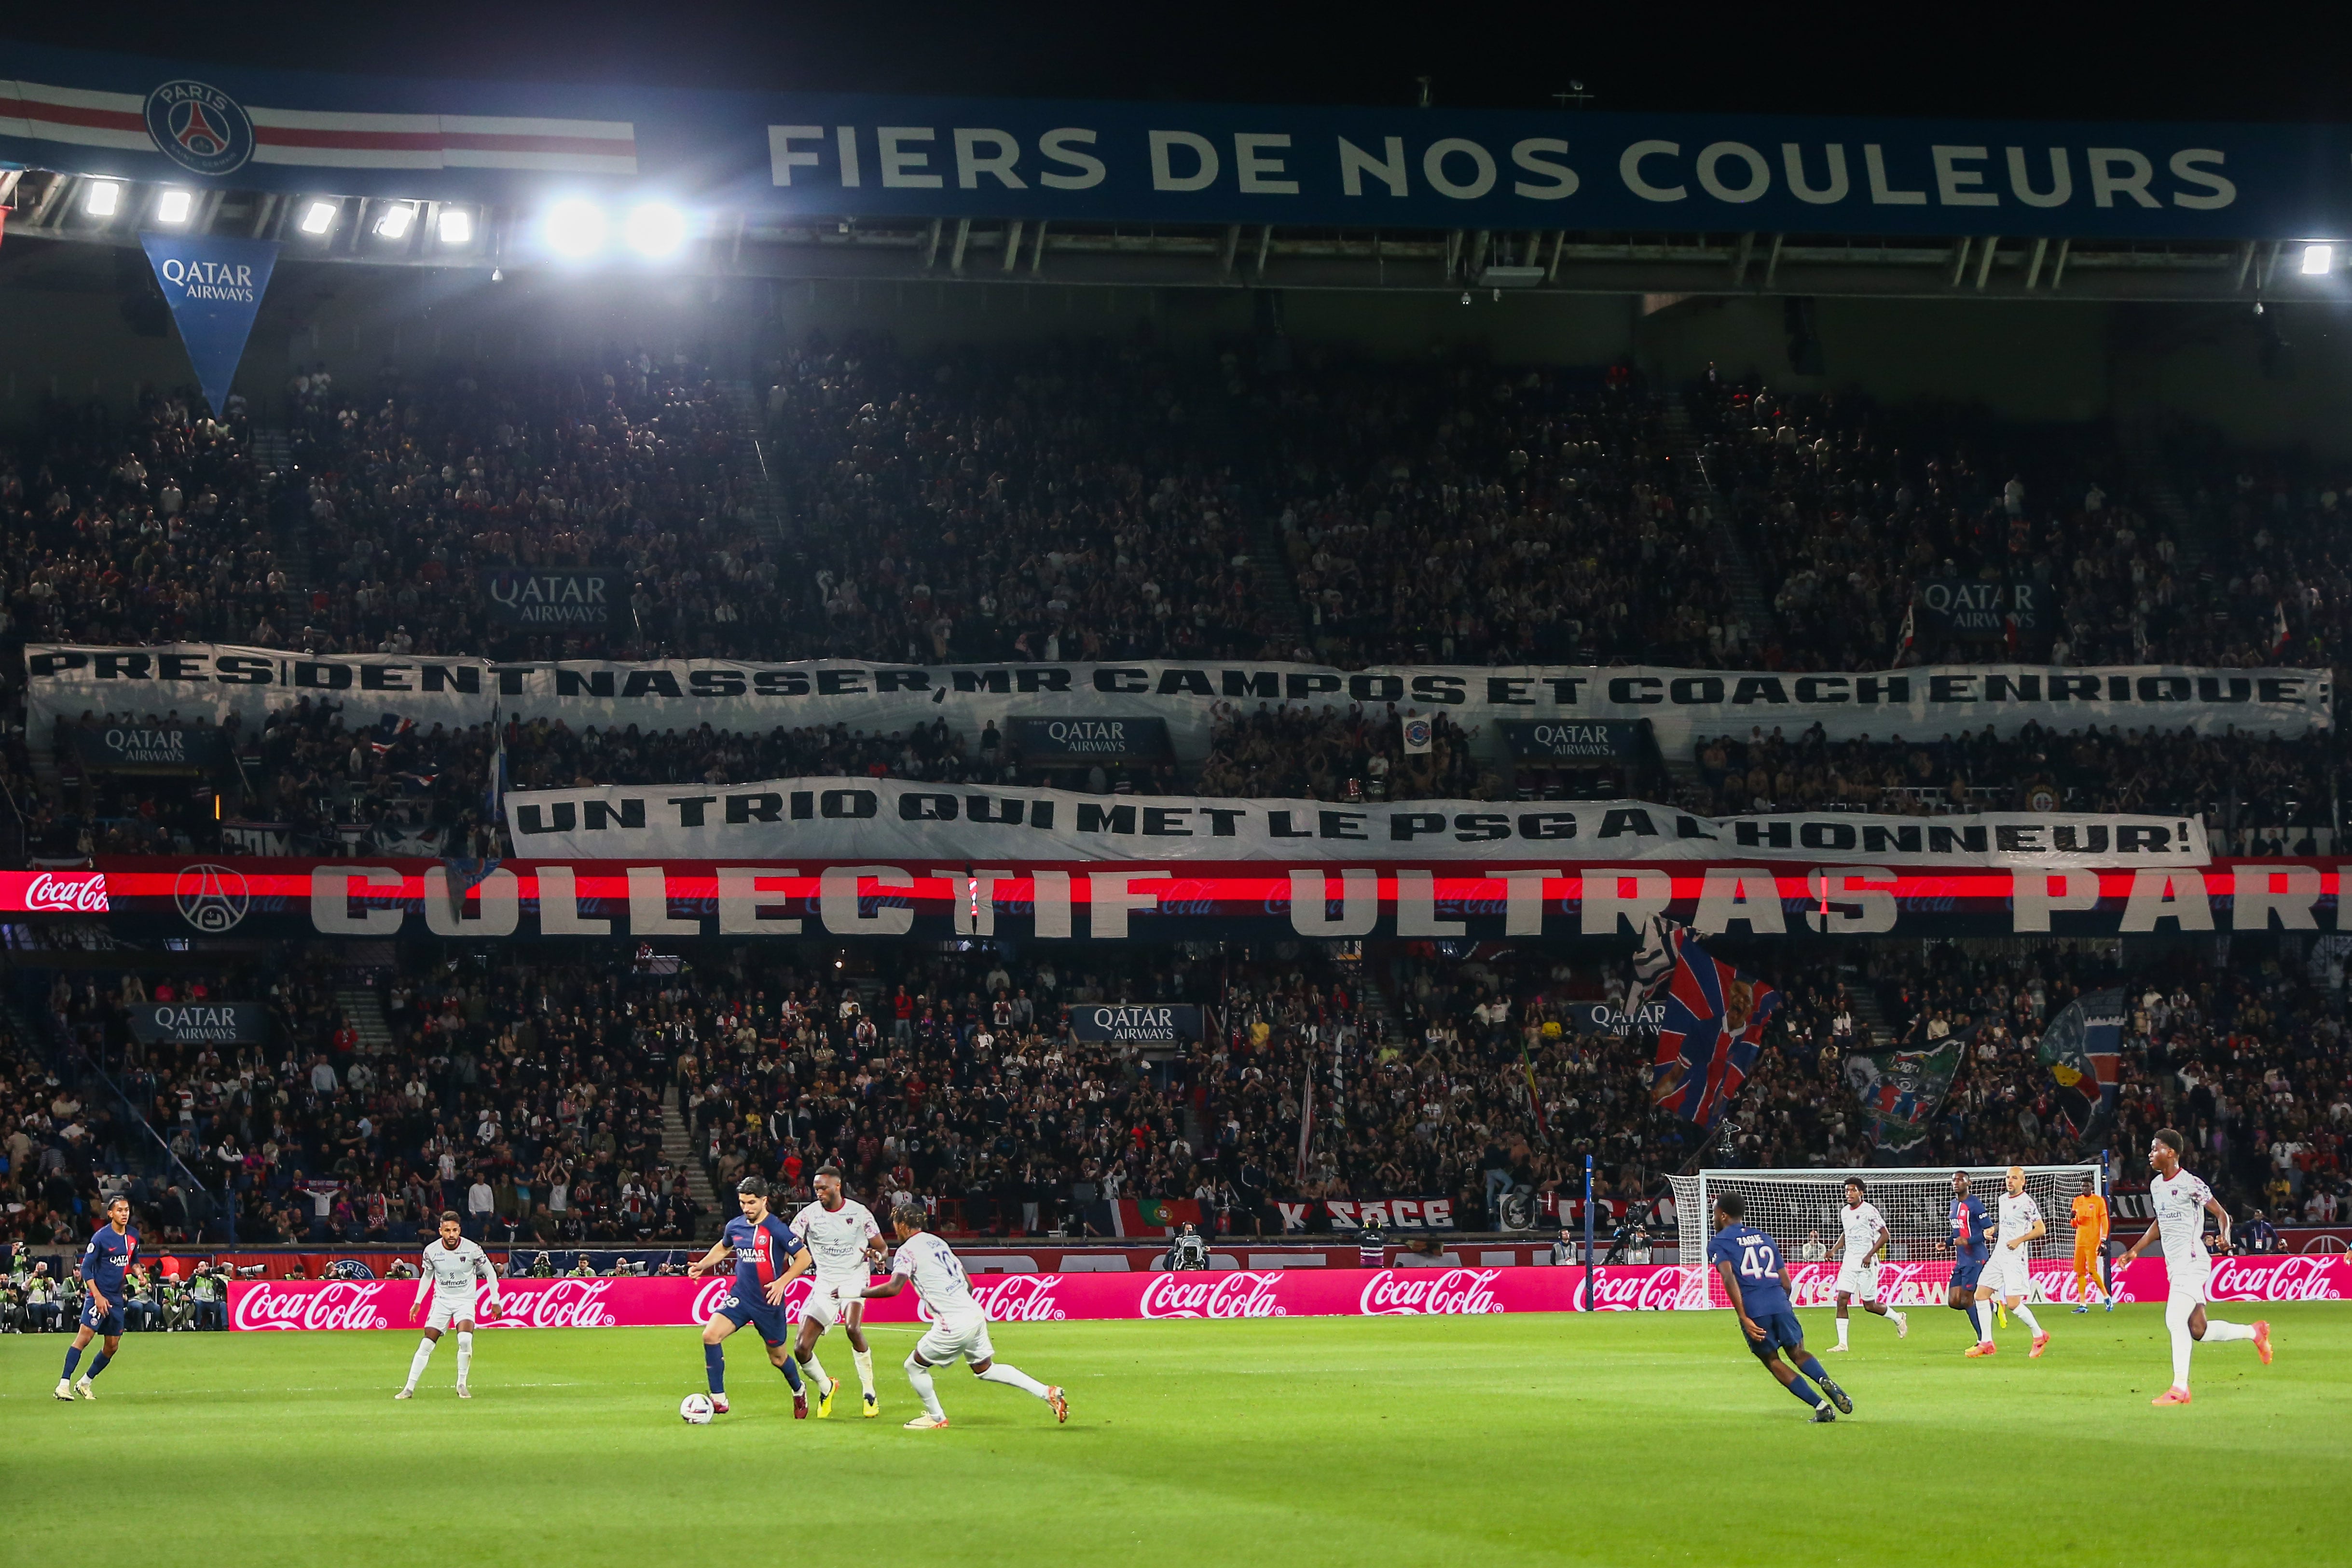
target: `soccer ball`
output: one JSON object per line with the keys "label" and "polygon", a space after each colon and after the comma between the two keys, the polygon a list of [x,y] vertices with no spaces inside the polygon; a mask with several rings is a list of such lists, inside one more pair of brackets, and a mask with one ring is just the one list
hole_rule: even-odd
{"label": "soccer ball", "polygon": [[691,1425],[709,1425],[714,1417],[715,1406],[708,1394],[697,1393],[686,1396],[681,1402],[678,1413],[684,1421]]}

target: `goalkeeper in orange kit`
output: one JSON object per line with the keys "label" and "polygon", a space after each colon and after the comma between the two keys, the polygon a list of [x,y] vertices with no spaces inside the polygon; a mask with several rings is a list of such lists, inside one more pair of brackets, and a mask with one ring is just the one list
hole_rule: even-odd
{"label": "goalkeeper in orange kit", "polygon": [[2074,1228],[2074,1276],[2078,1289],[2077,1314],[2086,1313],[2094,1295],[2104,1300],[2106,1311],[2113,1311],[2114,1297],[2100,1276],[2110,1227],[2110,1213],[2105,1198],[2095,1193],[2084,1193],[2073,1199],[2072,1222]]}

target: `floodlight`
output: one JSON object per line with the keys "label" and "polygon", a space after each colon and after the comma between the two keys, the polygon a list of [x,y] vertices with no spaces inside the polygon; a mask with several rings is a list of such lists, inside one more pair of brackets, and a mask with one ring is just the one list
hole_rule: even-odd
{"label": "floodlight", "polygon": [[603,210],[584,200],[572,199],[556,204],[546,216],[545,236],[550,247],[562,255],[576,258],[590,256],[603,247],[608,223]]}
{"label": "floodlight", "polygon": [[160,195],[155,214],[156,221],[163,224],[176,226],[187,222],[193,211],[193,193],[184,189],[165,189]]}
{"label": "floodlight", "polygon": [[406,236],[416,216],[416,209],[412,204],[401,203],[394,205],[383,211],[375,226],[375,232],[382,238],[392,241],[399,241]]}
{"label": "floodlight", "polygon": [[99,217],[111,217],[119,209],[121,187],[118,183],[100,181],[89,184],[85,199],[85,211],[89,216]]}
{"label": "floodlight", "polygon": [[648,203],[634,208],[625,220],[624,236],[629,247],[650,258],[672,255],[685,241],[688,225],[684,215],[674,207],[660,203]]}
{"label": "floodlight", "polygon": [[2325,275],[2332,269],[2333,247],[2330,244],[2311,244],[2306,247],[2303,254],[2301,271],[2307,276]]}
{"label": "floodlight", "polygon": [[314,237],[325,236],[332,227],[339,211],[339,203],[327,199],[314,199],[305,208],[298,226],[302,233]]}
{"label": "floodlight", "polygon": [[472,222],[469,209],[463,207],[449,207],[442,210],[437,216],[438,238],[444,246],[462,246],[469,244],[472,237]]}

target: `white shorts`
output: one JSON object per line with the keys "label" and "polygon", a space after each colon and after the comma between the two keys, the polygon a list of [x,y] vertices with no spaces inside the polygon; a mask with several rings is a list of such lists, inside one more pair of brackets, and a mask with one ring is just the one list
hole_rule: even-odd
{"label": "white shorts", "polygon": [[929,1366],[945,1365],[959,1358],[973,1363],[992,1360],[993,1352],[986,1317],[979,1316],[934,1322],[917,1342],[916,1354]]}
{"label": "white shorts", "polygon": [[477,1300],[475,1297],[445,1298],[436,1293],[431,1300],[425,1327],[434,1332],[446,1331],[454,1321],[478,1321],[476,1314]]}
{"label": "white shorts", "polygon": [[1874,1303],[1878,1300],[1880,1270],[1875,1263],[1848,1263],[1842,1264],[1835,1281],[1832,1293],[1849,1296],[1859,1301]]}
{"label": "white shorts", "polygon": [[853,1280],[835,1281],[817,1280],[803,1303],[801,1314],[803,1321],[813,1321],[823,1327],[846,1326],[862,1321],[864,1279]]}
{"label": "white shorts", "polygon": [[2025,1297],[2029,1292],[2030,1282],[2026,1251],[1996,1243],[1979,1278],[1979,1288],[1990,1291],[1992,1298],[2002,1300]]}
{"label": "white shorts", "polygon": [[2168,1312],[2182,1315],[2199,1306],[2210,1304],[2209,1291],[2211,1274],[2210,1257],[2183,1260],[2167,1259],[2168,1285]]}

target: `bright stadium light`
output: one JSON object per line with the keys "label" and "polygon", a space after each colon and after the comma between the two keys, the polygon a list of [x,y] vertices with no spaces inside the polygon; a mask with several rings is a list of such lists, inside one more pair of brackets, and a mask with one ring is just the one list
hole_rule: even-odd
{"label": "bright stadium light", "polygon": [[99,217],[111,217],[119,209],[122,186],[117,183],[100,181],[91,184],[88,188],[84,205],[86,213],[89,216]]}
{"label": "bright stadium light", "polygon": [[442,210],[436,218],[439,242],[446,246],[464,246],[470,243],[472,237],[472,222],[470,211],[463,207],[449,207]]}
{"label": "bright stadium light", "polygon": [[187,222],[193,211],[193,193],[184,189],[165,189],[159,196],[155,216],[158,223],[175,226]]}
{"label": "bright stadium light", "polygon": [[625,220],[624,237],[630,247],[649,258],[665,258],[680,248],[687,236],[687,219],[677,208],[660,203],[648,203],[634,208]]}
{"label": "bright stadium light", "polygon": [[305,209],[299,222],[299,228],[302,233],[314,237],[325,236],[331,228],[338,215],[339,204],[335,201],[320,198],[312,200]]}
{"label": "bright stadium light", "polygon": [[2306,246],[2303,254],[2301,270],[2306,276],[2325,275],[2332,269],[2334,247],[2330,244],[2318,243]]}
{"label": "bright stadium light", "polygon": [[380,237],[391,241],[398,241],[404,238],[415,218],[416,209],[412,204],[401,203],[388,207],[381,216],[375,226],[375,232]]}
{"label": "bright stadium light", "polygon": [[590,202],[575,199],[560,202],[548,212],[545,226],[546,241],[551,249],[563,256],[577,258],[588,257],[600,249],[604,243],[607,223],[604,213]]}

